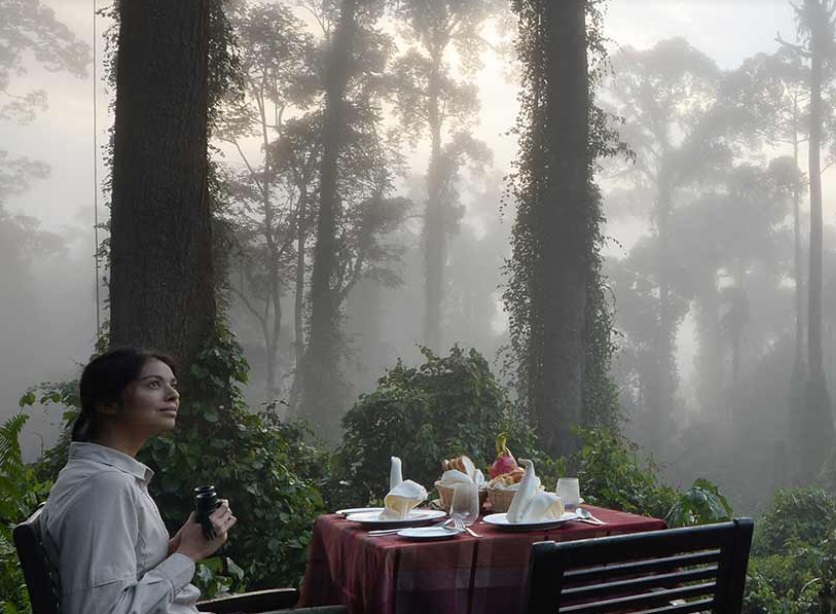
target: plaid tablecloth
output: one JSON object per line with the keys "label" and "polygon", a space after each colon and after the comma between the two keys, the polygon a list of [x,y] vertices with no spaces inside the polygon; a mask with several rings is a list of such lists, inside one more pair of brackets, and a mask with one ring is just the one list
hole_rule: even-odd
{"label": "plaid tablecloth", "polygon": [[608,525],[598,526],[572,521],[552,530],[518,533],[504,532],[480,521],[472,527],[484,537],[479,538],[463,535],[451,540],[436,542],[410,542],[397,536],[369,537],[366,529],[337,515],[321,515],[315,523],[300,605],[306,606],[344,604],[352,614],[521,614],[524,601],[531,544],[538,541],[565,541],[662,529],[666,526],[662,520],[590,506],[584,506]]}

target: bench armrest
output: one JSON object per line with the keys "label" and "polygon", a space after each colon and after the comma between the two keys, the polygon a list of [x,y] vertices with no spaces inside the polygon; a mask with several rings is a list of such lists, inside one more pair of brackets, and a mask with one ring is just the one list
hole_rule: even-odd
{"label": "bench armrest", "polygon": [[292,607],[297,603],[299,596],[298,590],[293,588],[281,588],[250,592],[222,597],[197,603],[197,609],[202,612],[211,612],[215,614],[227,614],[235,612],[266,612]]}

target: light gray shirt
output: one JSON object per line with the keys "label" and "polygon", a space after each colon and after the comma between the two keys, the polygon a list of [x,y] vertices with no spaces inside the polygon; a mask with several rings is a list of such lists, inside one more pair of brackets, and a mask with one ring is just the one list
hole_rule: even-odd
{"label": "light gray shirt", "polygon": [[146,489],[154,471],[132,457],[107,447],[91,443],[72,442],[70,446],[68,463],[61,471],[42,512],[43,541],[48,557],[59,572],[62,614],[195,614],[199,590],[190,583],[196,566],[189,557],[176,553],[168,555],[169,535],[158,509]]}

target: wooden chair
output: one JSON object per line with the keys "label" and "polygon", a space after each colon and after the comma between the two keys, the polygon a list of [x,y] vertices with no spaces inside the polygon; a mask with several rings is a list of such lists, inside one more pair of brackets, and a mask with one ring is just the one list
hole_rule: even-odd
{"label": "wooden chair", "polygon": [[[33,614],[60,614],[60,580],[56,569],[50,563],[42,545],[40,518],[40,508],[27,519],[14,527],[13,538],[21,564],[31,602]],[[197,603],[198,610],[218,614],[270,612],[284,608],[292,608],[298,600],[299,595],[297,590],[290,587],[238,594]],[[347,609],[341,606],[333,606],[328,608],[305,609],[293,610],[297,612],[321,612],[325,614],[347,614]]]}
{"label": "wooden chair", "polygon": [[730,522],[560,543],[542,542],[533,544],[531,562],[527,614],[604,614],[612,612],[683,614],[694,612],[711,612],[715,614],[740,614],[754,521],[746,517]]}

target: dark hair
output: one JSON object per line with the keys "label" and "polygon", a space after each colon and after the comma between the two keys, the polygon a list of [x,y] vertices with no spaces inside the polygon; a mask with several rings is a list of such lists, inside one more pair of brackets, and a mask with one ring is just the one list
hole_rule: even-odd
{"label": "dark hair", "polygon": [[81,410],[72,427],[71,441],[90,442],[95,435],[98,424],[98,407],[110,404],[121,404],[125,390],[129,384],[137,379],[146,363],[152,359],[157,359],[169,366],[176,375],[177,369],[173,359],[161,353],[128,347],[111,350],[92,359],[83,370],[79,384],[79,393]]}

